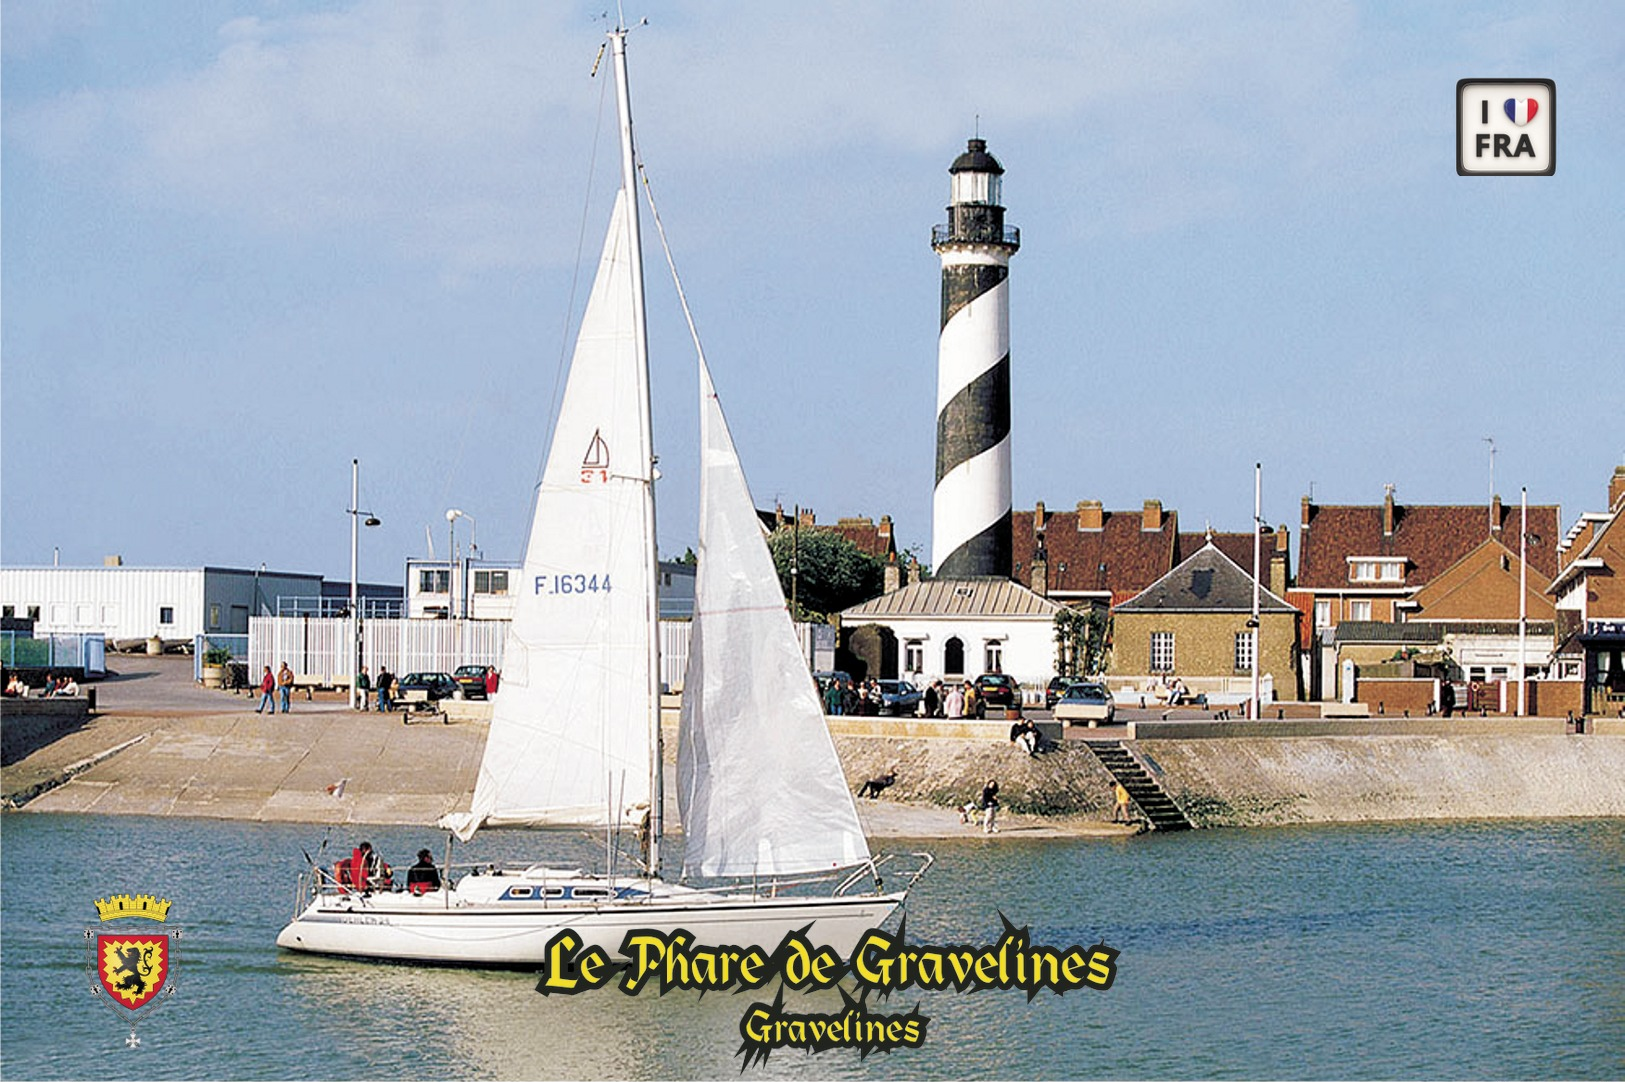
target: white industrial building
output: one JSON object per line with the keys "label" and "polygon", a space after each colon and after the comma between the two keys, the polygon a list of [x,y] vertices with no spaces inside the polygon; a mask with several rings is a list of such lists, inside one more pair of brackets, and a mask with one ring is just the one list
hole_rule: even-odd
{"label": "white industrial building", "polygon": [[320,598],[323,580],[320,575],[210,567],[186,568],[140,568],[115,565],[102,567],[0,567],[0,614],[34,621],[34,635],[100,632],[110,644],[130,644],[156,637],[168,643],[191,643],[198,634],[247,634],[250,615],[276,614],[279,598]]}

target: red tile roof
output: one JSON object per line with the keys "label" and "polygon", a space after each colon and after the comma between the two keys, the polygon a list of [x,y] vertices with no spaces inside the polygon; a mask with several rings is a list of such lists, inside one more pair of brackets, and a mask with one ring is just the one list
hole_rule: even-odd
{"label": "red tile roof", "polygon": [[[1307,522],[1301,529],[1296,587],[1306,590],[1327,590],[1350,587],[1348,557],[1404,557],[1407,562],[1403,587],[1408,590],[1424,584],[1457,562],[1493,534],[1489,530],[1490,507],[1482,505],[1406,505],[1395,503],[1392,535],[1383,535],[1384,505],[1338,506],[1306,505]],[[1556,506],[1530,506],[1528,531],[1540,539],[1528,548],[1529,564],[1549,579],[1557,574],[1556,544],[1559,539],[1559,512]],[[1497,537],[1514,548],[1518,537],[1520,507],[1502,504]]]}
{"label": "red tile roof", "polygon": [[[1177,513],[1171,510],[1161,511],[1159,529],[1142,529],[1144,511],[1100,511],[1101,529],[1079,530],[1077,511],[1044,512],[1044,542],[1047,561],[1047,586],[1049,594],[1110,591],[1113,603],[1136,595],[1174,567],[1177,536]],[[1031,566],[1037,546],[1034,510],[1016,510],[1012,516],[1013,551],[1017,580],[1030,584]]]}

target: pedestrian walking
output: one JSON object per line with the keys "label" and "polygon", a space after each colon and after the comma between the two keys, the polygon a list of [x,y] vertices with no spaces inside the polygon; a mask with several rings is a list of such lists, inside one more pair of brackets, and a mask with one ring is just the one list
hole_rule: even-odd
{"label": "pedestrian walking", "polygon": [[275,714],[275,704],[273,696],[276,685],[276,681],[271,669],[267,664],[264,668],[263,675],[259,686],[262,693],[259,705],[256,709],[257,714],[268,708],[271,713]]}
{"label": "pedestrian walking", "polygon": [[1119,781],[1114,784],[1114,802],[1115,800],[1113,822],[1132,822],[1129,807],[1130,795],[1123,783]]}
{"label": "pedestrian walking", "polygon": [[355,679],[355,684],[358,695],[358,710],[365,711],[369,710],[370,679],[366,665],[362,665]]}
{"label": "pedestrian walking", "polygon": [[999,806],[998,794],[999,786],[996,779],[989,779],[982,792],[979,803],[983,813],[983,830],[985,834],[997,833],[996,817]]}
{"label": "pedestrian walking", "polygon": [[282,713],[287,714],[290,709],[290,697],[294,682],[294,673],[284,660],[276,678],[276,683],[278,688]]}

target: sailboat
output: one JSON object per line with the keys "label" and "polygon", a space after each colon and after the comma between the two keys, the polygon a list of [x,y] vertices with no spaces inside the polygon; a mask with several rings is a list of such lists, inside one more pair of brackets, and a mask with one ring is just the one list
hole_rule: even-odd
{"label": "sailboat", "polygon": [[439,824],[465,843],[483,827],[590,827],[641,842],[630,872],[528,865],[484,866],[423,893],[360,889],[315,866],[302,877],[295,915],[276,940],[285,949],[354,957],[492,966],[539,966],[551,938],[568,927],[583,944],[616,952],[630,929],[686,930],[698,944],[775,946],[792,930],[847,955],[865,932],[891,916],[932,859],[923,853],[902,874],[904,887],[888,891],[865,837],[795,633],[704,355],[698,348],[701,432],[699,552],[689,658],[683,691],[676,786],[684,840],[679,876],[666,877],[653,453],[639,213],[626,66],[626,29],[610,31],[623,156],[621,182],[534,505],[518,603],[505,647],[503,676],[470,809],[443,817]]}

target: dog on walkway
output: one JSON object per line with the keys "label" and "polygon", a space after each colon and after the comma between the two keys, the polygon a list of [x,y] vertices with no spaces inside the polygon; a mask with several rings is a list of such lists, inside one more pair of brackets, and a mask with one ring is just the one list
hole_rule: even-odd
{"label": "dog on walkway", "polygon": [[865,781],[860,788],[857,795],[861,798],[866,797],[872,799],[877,798],[882,791],[895,783],[897,776],[896,769],[892,768],[886,775],[878,778],[872,778]]}

